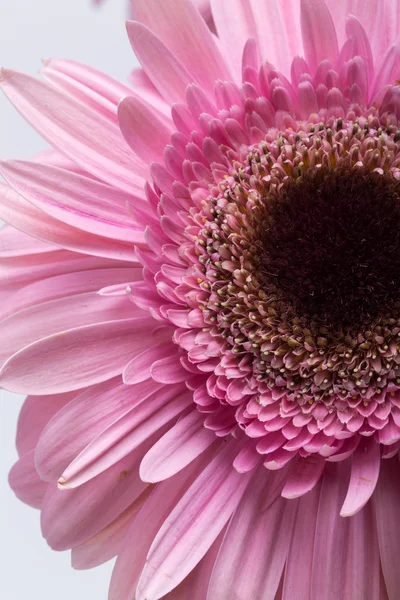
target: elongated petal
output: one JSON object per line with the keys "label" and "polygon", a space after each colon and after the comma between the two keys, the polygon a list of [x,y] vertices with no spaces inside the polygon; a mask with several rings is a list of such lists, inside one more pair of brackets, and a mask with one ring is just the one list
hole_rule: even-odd
{"label": "elongated petal", "polygon": [[317,483],[324,469],[325,462],[323,458],[317,455],[312,455],[305,459],[298,459],[291,468],[288,478],[282,491],[282,496],[289,499],[300,497],[310,491]]}
{"label": "elongated petal", "polygon": [[302,600],[309,597],[310,589],[313,551],[317,518],[320,491],[320,487],[318,484],[311,492],[303,496],[299,500],[296,515],[293,527],[293,533],[288,552],[284,576],[283,593],[282,600]]}
{"label": "elongated petal", "polygon": [[73,568],[80,570],[93,568],[109,560],[118,554],[122,549],[125,537],[133,520],[146,501],[151,490],[150,486],[120,515],[111,523],[87,541],[73,548],[71,554],[71,561]]}
{"label": "elongated petal", "polygon": [[37,469],[42,479],[56,482],[68,465],[100,433],[121,416],[144,401],[148,397],[161,391],[161,386],[151,381],[137,386],[128,388],[118,379],[113,379],[91,387],[79,394],[52,418],[44,429],[37,444],[35,460]]}
{"label": "elongated petal", "polygon": [[122,190],[132,193],[140,191],[147,173],[145,165],[130,151],[116,126],[78,101],[59,90],[33,77],[2,69],[2,89],[16,108],[33,127],[51,144],[90,173]]}
{"label": "elongated petal", "polygon": [[144,243],[143,234],[129,218],[127,203],[145,203],[144,199],[138,198],[86,177],[55,167],[37,164],[27,161],[9,161],[0,163],[0,172],[15,190],[35,206],[62,222],[96,235],[137,244]]}
{"label": "elongated petal", "polygon": [[21,232],[8,225],[3,225],[0,230],[0,257],[3,258],[19,256],[24,256],[34,254],[41,254],[57,250],[57,247],[51,245],[36,239]]}
{"label": "elongated petal", "polygon": [[139,99],[130,96],[122,100],[118,107],[118,115],[121,131],[126,141],[139,158],[148,163],[162,160],[164,149],[170,140],[170,136],[172,132],[172,121],[169,127],[163,119],[159,117]]}
{"label": "elongated petal", "polygon": [[228,69],[206,24],[190,0],[169,0],[168,4],[161,0],[136,0],[133,4],[133,18],[150,28],[177,57],[188,70],[194,74],[196,80],[205,90],[212,92],[215,79],[225,80],[230,79]]}
{"label": "elongated petal", "polygon": [[325,468],[320,495],[314,542],[311,582],[310,600],[319,600],[328,588],[333,599],[341,596],[345,565],[345,557],[343,550],[347,534],[348,520],[342,518],[339,514],[346,491],[348,472],[347,466],[342,463],[330,464]]}
{"label": "elongated petal", "polygon": [[172,103],[185,100],[185,93],[187,86],[195,80],[193,75],[184,66],[179,60],[162,42],[152,31],[142,24],[137,22],[129,21],[127,24],[127,31],[133,49],[145,72],[155,87],[167,102]]}
{"label": "elongated petal", "polygon": [[107,469],[132,451],[148,438],[167,424],[191,404],[192,400],[191,395],[185,390],[179,394],[171,385],[152,398],[129,411],[104,430],[89,444],[65,470],[59,481],[59,485],[66,488],[77,487]]}
{"label": "elongated petal", "polygon": [[[138,262],[131,244],[116,242],[107,238],[81,231],[48,215],[23,198],[7,185],[0,183],[0,218],[17,229],[47,243],[74,251],[120,260],[129,260],[133,262]],[[54,257],[55,262],[58,257]]]}
{"label": "elongated petal", "polygon": [[204,416],[195,410],[184,417],[159,440],[144,457],[140,469],[140,473],[143,480],[151,482],[155,482],[167,479],[185,467],[208,447],[215,442],[215,434],[204,427]]}
{"label": "elongated petal", "polygon": [[170,355],[174,350],[171,340],[164,343],[153,344],[139,354],[128,363],[124,370],[123,375],[124,384],[132,385],[148,379],[151,375],[151,370],[153,363]]}
{"label": "elongated petal", "polygon": [[263,467],[253,474],[253,478],[228,527],[212,575],[206,599],[211,600],[219,596],[245,598],[259,598],[265,600],[274,600],[281,578],[292,534],[293,524],[297,506],[295,502],[290,502],[284,499],[277,500],[265,509],[269,493],[273,488],[273,480],[279,477],[274,473],[267,473]]}
{"label": "elongated petal", "polygon": [[137,593],[137,600],[144,600],[150,596],[156,600],[178,585],[200,560],[211,546],[238,504],[248,484],[248,474],[239,474],[233,468],[231,463],[237,451],[237,445],[235,441],[226,445],[193,484],[167,518],[157,534],[147,556],[147,562],[138,584]]}
{"label": "elongated petal", "polygon": [[352,456],[352,467],[349,488],[343,505],[340,512],[341,517],[352,516],[358,512],[368,501],[372,495],[378,480],[381,460],[381,456],[380,445],[372,438],[367,438],[366,441],[361,443],[357,448]]}
{"label": "elongated petal", "polygon": [[0,359],[1,365],[15,353],[32,343],[51,335],[81,326],[110,321],[114,319],[127,319],[140,316],[140,312],[134,309],[127,298],[103,297],[94,292],[63,297],[36,305],[13,314],[6,319],[0,322],[0,335],[4,336],[4,341],[0,353]]}
{"label": "elongated petal", "polygon": [[48,488],[48,484],[41,480],[35,469],[34,462],[34,452],[33,450],[22,456],[12,468],[9,475],[9,483],[18,498],[25,503],[35,508],[41,508],[43,503],[44,498]]}
{"label": "elongated petal", "polygon": [[213,455],[213,453],[206,454],[205,458],[200,457],[183,470],[173,477],[156,485],[148,500],[138,514],[126,536],[122,550],[117,559],[113,573],[109,593],[109,600],[124,600],[135,596],[137,583],[144,565],[148,551],[156,533],[172,510]]}
{"label": "elongated petal", "polygon": [[87,292],[99,290],[107,285],[117,285],[119,282],[134,281],[141,278],[141,270],[137,268],[115,268],[111,269],[98,269],[78,271],[55,276],[39,280],[27,285],[21,290],[11,295],[9,299],[5,301],[1,308],[0,316],[3,318],[9,314],[18,312],[28,307],[60,298]]}
{"label": "elongated petal", "polygon": [[324,0],[301,0],[301,27],[304,50],[306,60],[312,69],[315,69],[321,61],[327,59],[334,63],[338,56],[338,45],[334,23]]}
{"label": "elongated petal", "polygon": [[130,354],[136,351],[140,337],[149,327],[149,320],[137,319],[124,319],[126,320],[111,321],[74,328],[61,333],[57,333],[33,343],[13,355],[3,366],[0,372],[0,383],[5,389],[19,393],[44,394],[61,393],[84,387],[112,378],[121,373],[129,358]]}
{"label": "elongated petal", "polygon": [[382,461],[381,470],[379,479],[374,496],[374,504],[376,516],[377,530],[381,564],[389,600],[395,600],[399,597],[400,591],[400,572],[396,558],[397,554],[398,542],[400,536],[399,503],[400,491],[399,462],[397,457]]}
{"label": "elongated petal", "polygon": [[386,593],[384,596],[380,594],[380,580],[381,572],[376,522],[373,505],[370,503],[354,516],[349,519],[346,547],[343,549],[346,555],[345,576],[342,591],[344,598],[386,598]]}
{"label": "elongated petal", "polygon": [[142,482],[138,475],[138,460],[141,453],[133,453],[93,480],[74,490],[58,490],[55,484],[51,484],[45,498],[41,516],[42,532],[44,537],[52,548],[58,550],[65,550],[81,544],[99,532],[110,524],[134,502],[143,492],[148,484]]}
{"label": "elongated petal", "polygon": [[34,450],[43,430],[51,419],[67,404],[78,394],[75,392],[67,392],[69,393],[50,396],[28,396],[25,400],[20,412],[18,420],[16,442],[17,449],[20,456]]}

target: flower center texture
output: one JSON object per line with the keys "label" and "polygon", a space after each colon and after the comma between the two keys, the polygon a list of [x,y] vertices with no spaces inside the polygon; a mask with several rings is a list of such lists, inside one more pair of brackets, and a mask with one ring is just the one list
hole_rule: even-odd
{"label": "flower center texture", "polygon": [[[282,431],[289,440],[292,432],[303,453],[318,451],[331,435],[336,440],[328,453],[337,451],[344,441],[364,426],[364,435],[371,435],[388,424],[393,407],[397,412],[397,390],[400,386],[400,269],[397,258],[400,250],[400,136],[397,128],[372,116],[346,121],[332,117],[324,123],[302,122],[297,129],[270,130],[263,141],[240,151],[227,151],[225,158],[230,168],[218,178],[216,166],[213,183],[199,195],[196,209],[191,209],[185,237],[195,246],[182,288],[196,322],[199,309],[205,326],[188,353],[189,361],[201,369],[202,362],[213,357],[213,373],[194,395],[202,410],[232,417],[252,438]],[[189,334],[178,331],[174,339],[184,347]],[[186,240],[179,252],[187,258],[189,245]],[[195,280],[201,291],[194,291],[189,279]],[[289,445],[286,450],[297,450],[297,444]],[[301,436],[298,430],[307,424]]]}

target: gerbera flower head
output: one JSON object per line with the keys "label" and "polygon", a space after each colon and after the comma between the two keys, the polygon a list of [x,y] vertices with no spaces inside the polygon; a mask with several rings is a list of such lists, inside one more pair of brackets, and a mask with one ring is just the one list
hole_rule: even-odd
{"label": "gerbera flower head", "polygon": [[400,5],[398,1],[278,0],[267,2],[211,0],[216,38],[189,0],[135,0],[128,35],[141,65],[129,88],[88,67],[67,60],[49,60],[42,71],[48,83],[4,70],[3,89],[15,106],[55,149],[34,160],[2,162],[1,217],[12,226],[2,230],[3,280],[9,286],[0,324],[3,360],[0,382],[8,390],[29,394],[20,416],[17,441],[20,458],[9,477],[19,498],[42,509],[42,535],[55,550],[71,549],[75,568],[89,568],[118,555],[110,588],[110,600],[189,598],[196,600],[330,598],[397,599],[400,595],[400,577],[395,559],[399,537],[400,359],[400,112],[399,59]]}

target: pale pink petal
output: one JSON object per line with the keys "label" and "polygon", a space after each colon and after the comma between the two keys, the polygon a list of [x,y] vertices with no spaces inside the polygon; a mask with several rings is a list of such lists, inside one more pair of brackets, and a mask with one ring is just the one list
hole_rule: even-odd
{"label": "pale pink petal", "polygon": [[[78,488],[70,490],[58,490],[55,484],[50,484],[44,502],[41,515],[42,533],[49,545],[56,550],[65,550],[81,544],[99,532],[110,524],[134,502],[143,492],[148,484],[142,482],[138,474],[138,461],[140,457],[140,451],[131,454],[97,477]],[[143,446],[148,447],[148,443]]]}
{"label": "pale pink petal", "polygon": [[302,43],[299,25],[300,19],[300,2],[297,0],[269,0],[268,2],[255,0],[250,0],[251,5],[256,24],[257,32],[257,39],[260,49],[262,58],[273,65],[289,77],[291,62],[294,56],[303,54],[302,49]]}
{"label": "pale pink petal", "polygon": [[128,35],[133,49],[146,74],[158,91],[169,104],[185,100],[185,95],[186,87],[195,80],[193,75],[185,67],[179,60],[162,42],[153,32],[144,25],[138,22],[128,21],[127,26]]}
{"label": "pale pink petal", "polygon": [[347,517],[355,515],[360,510],[364,507],[372,495],[378,480],[381,460],[381,452],[380,445],[372,438],[365,438],[359,445],[352,456],[352,466],[349,487],[345,500],[340,512],[342,517]]}
{"label": "pale pink petal", "polygon": [[[249,38],[256,38],[257,34],[255,17],[249,0],[231,0],[229,4],[222,0],[210,0],[211,8],[218,35],[224,54],[231,65],[236,81],[241,82],[242,55],[245,44]],[[273,60],[268,57],[268,60]]]}
{"label": "pale pink petal", "polygon": [[[50,277],[36,281],[26,286],[21,290],[12,294],[3,304],[0,311],[1,318],[31,306],[59,298],[92,291],[100,291],[106,283],[122,281],[133,281],[141,278],[141,270],[137,268],[115,268],[111,269],[96,269],[85,271],[79,271]],[[124,288],[124,293],[126,296],[126,291]],[[120,285],[116,283],[113,285]]]}
{"label": "pale pink petal", "polygon": [[143,102],[139,99],[131,96],[123,99],[118,106],[118,118],[121,131],[125,139],[134,152],[138,155],[140,159],[149,163],[162,160],[165,146],[169,143],[172,130],[172,122],[170,126]]}
{"label": "pale pink petal", "polygon": [[399,461],[396,456],[395,458],[382,461],[380,475],[374,496],[373,495],[375,509],[380,558],[384,578],[389,599],[396,600],[400,594],[400,571],[398,567],[397,553],[400,536],[399,502],[400,494],[400,474]]}
{"label": "pale pink petal", "polygon": [[129,193],[136,193],[141,190],[147,173],[146,167],[129,149],[116,126],[78,101],[59,90],[33,77],[2,69],[2,88],[15,107],[43,138],[75,162],[100,179]]}
{"label": "pale pink petal", "polygon": [[[119,242],[77,229],[50,216],[26,200],[7,185],[0,183],[0,218],[19,230],[47,243],[71,250],[84,253],[123,260],[137,261],[132,245],[125,242]],[[55,256],[54,261],[58,260]]]}
{"label": "pale pink petal", "polygon": [[72,567],[78,570],[86,569],[90,569],[106,562],[118,554],[122,549],[125,537],[130,527],[132,522],[147,500],[152,488],[148,487],[133,503],[110,524],[84,543],[73,548],[71,554],[71,561]]}
{"label": "pale pink petal", "polygon": [[380,594],[380,580],[381,572],[379,550],[377,535],[376,523],[373,506],[370,503],[354,516],[349,519],[346,546],[343,550],[346,556],[345,574],[342,591],[343,598],[355,599],[358,598],[366,598],[385,600],[386,593],[384,596]]}
{"label": "pale pink petal", "polygon": [[232,466],[232,461],[238,450],[237,441],[233,440],[214,458],[185,494],[164,522],[154,539],[147,556],[147,561],[139,581],[136,594],[137,600],[144,600],[150,596],[156,600],[178,585],[197,564],[209,549],[237,506],[248,484],[250,474],[239,474]]}
{"label": "pale pink petal", "polygon": [[18,256],[24,256],[34,254],[41,254],[57,250],[57,248],[23,233],[8,225],[3,225],[0,230],[0,258],[4,258]]}
{"label": "pale pink petal", "polygon": [[12,187],[27,200],[52,217],[79,229],[108,238],[139,244],[144,242],[143,234],[129,218],[127,207],[128,203],[139,204],[146,202],[143,198],[139,198],[80,175],[55,167],[37,164],[27,161],[9,161],[0,163],[0,171]]}
{"label": "pale pink petal", "polygon": [[102,268],[108,268],[128,266],[130,264],[123,261],[114,260],[102,257],[90,256],[58,249],[55,251],[34,255],[27,255],[24,257],[12,257],[4,259],[0,259],[0,284],[6,288],[24,285],[46,278],[77,271],[92,270]]}
{"label": "pale pink petal", "polygon": [[132,385],[148,379],[151,375],[151,370],[153,363],[170,355],[175,350],[170,340],[156,345],[152,345],[132,359],[126,366],[123,373],[123,380],[125,384]]}
{"label": "pale pink petal", "polygon": [[358,0],[324,0],[329,9],[336,27],[340,44],[344,43],[345,37],[345,33],[346,17],[353,14],[361,23],[365,29],[370,42],[373,54],[376,64],[381,58],[388,47],[396,41],[400,28],[400,8],[398,0],[368,0],[368,2],[363,2]]}
{"label": "pale pink petal", "polygon": [[70,462],[100,433],[121,416],[153,395],[162,391],[162,387],[152,381],[133,387],[128,388],[117,378],[91,387],[81,393],[56,414],[44,429],[37,444],[35,461],[37,469],[42,479],[56,482]]}
{"label": "pale pink petal", "polygon": [[142,68],[136,68],[130,73],[129,79],[136,94],[148,104],[169,117],[171,116],[171,109],[169,105],[162,97]]}
{"label": "pale pink petal", "polygon": [[198,12],[189,0],[169,0],[167,4],[162,0],[135,0],[132,6],[134,19],[141,22],[152,30],[168,48],[194,76],[196,80],[205,91],[212,92],[215,79],[230,80],[229,72],[210,31]]}
{"label": "pale pink petal", "polygon": [[206,457],[202,456],[176,475],[166,481],[156,485],[150,497],[134,521],[126,537],[122,550],[117,559],[113,573],[109,593],[109,600],[124,600],[135,596],[136,586],[146,559],[147,554],[154,537],[168,515],[207,463],[212,457],[214,453],[206,453]]}
{"label": "pale pink petal", "polygon": [[77,392],[67,392],[69,393],[50,396],[29,396],[26,398],[19,414],[17,429],[16,442],[17,450],[20,457],[34,449],[37,443],[43,430],[50,420],[67,404],[77,395]]}
{"label": "pale pink petal", "polygon": [[32,450],[20,458],[13,466],[9,474],[9,484],[18,498],[23,502],[35,508],[41,508],[43,503],[44,498],[48,488],[48,484],[41,480],[35,469],[34,462],[34,451]]}
{"label": "pale pink petal", "polygon": [[215,442],[215,434],[204,427],[204,415],[194,410],[186,416],[182,418],[165,434],[156,443],[143,458],[140,468],[140,472],[141,476],[144,481],[155,482],[167,479],[172,476],[185,467],[212,444]]}
{"label": "pale pink petal", "polygon": [[311,69],[315,70],[318,64],[323,60],[328,59],[334,64],[338,56],[338,45],[334,22],[324,0],[301,0],[301,29],[305,58]]}
{"label": "pale pink petal", "polygon": [[294,462],[293,466],[291,466],[287,480],[282,491],[282,496],[285,498],[291,499],[299,497],[307,493],[315,486],[323,472],[325,464],[325,460],[320,455],[312,455],[306,458],[300,458]]}
{"label": "pale pink petal", "polygon": [[160,430],[159,434],[163,435],[167,424],[181,414],[192,402],[190,394],[184,387],[183,391],[178,391],[175,386],[167,386],[152,398],[127,412],[99,434],[74,460],[66,469],[59,480],[59,486],[66,488],[76,487],[95,477],[124,457],[155,433]]}
{"label": "pale pink petal", "polygon": [[[45,337],[77,327],[119,319],[127,319],[142,315],[141,311],[135,309],[126,297],[107,297],[101,296],[94,292],[67,296],[32,306],[21,311],[16,312],[6,319],[0,322],[0,335],[5,337],[0,352],[0,364],[4,363],[9,357],[30,344]],[[51,313],[51,319],[47,318]]]}
{"label": "pale pink petal", "polygon": [[312,568],[312,561],[320,491],[320,485],[317,485],[311,492],[299,498],[295,521],[293,527],[293,533],[288,552],[284,575],[283,593],[282,600],[303,600],[310,597],[310,588]]}
{"label": "pale pink petal", "polygon": [[128,95],[142,98],[152,109],[165,115],[170,115],[170,110],[166,103],[154,94],[148,99],[142,92],[143,86],[134,85],[135,90],[102,72],[87,65],[72,60],[56,59],[45,60],[45,65],[42,71],[43,76],[53,84],[65,90],[68,94],[80,99],[83,103],[88,104],[95,110],[117,123],[117,107],[120,100]]}
{"label": "pale pink petal", "polygon": [[121,373],[131,354],[136,351],[142,335],[151,326],[147,319],[125,319],[87,325],[56,333],[29,345],[12,356],[3,366],[0,372],[0,384],[6,389],[17,393],[46,394],[61,393],[84,387],[107,380]]}
{"label": "pale pink petal", "polygon": [[314,542],[311,583],[310,600],[320,600],[327,588],[332,598],[341,598],[342,584],[346,562],[343,550],[347,534],[348,520],[340,517],[339,513],[346,492],[348,468],[344,463],[328,464],[324,472],[319,502]]}
{"label": "pale pink petal", "polygon": [[207,599],[212,600],[218,596],[237,599],[258,598],[265,600],[274,600],[281,579],[292,534],[293,525],[297,507],[295,502],[290,502],[284,499],[277,500],[265,508],[269,498],[269,493],[273,488],[273,481],[280,475],[268,474],[262,468],[255,472],[243,498],[231,519],[212,574],[208,591]]}

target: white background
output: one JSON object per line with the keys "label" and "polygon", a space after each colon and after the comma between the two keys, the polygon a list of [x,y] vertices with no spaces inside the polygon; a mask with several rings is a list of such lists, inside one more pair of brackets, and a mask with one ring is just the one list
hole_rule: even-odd
{"label": "white background", "polygon": [[[39,73],[42,57],[59,57],[75,59],[101,69],[120,79],[125,80],[131,68],[137,64],[126,37],[124,23],[127,13],[127,2],[123,0],[107,0],[100,10],[92,6],[90,0],[0,0],[0,66],[35,74]],[[14,447],[15,429],[22,398],[0,390],[0,599],[8,600],[106,600],[108,584],[112,566],[111,562],[92,571],[77,572],[71,569],[69,553],[56,553],[50,550],[41,536],[39,524],[39,512],[20,503],[9,489],[7,483],[7,474],[17,456]],[[0,158],[28,158],[47,146],[16,112],[0,92]]]}

